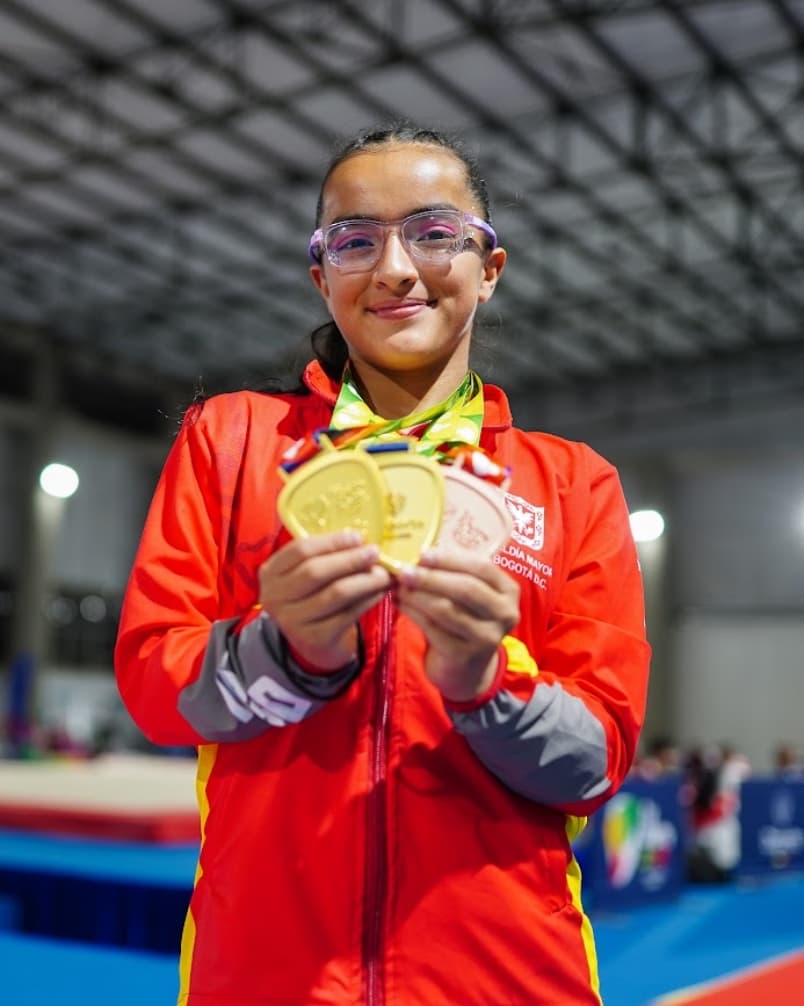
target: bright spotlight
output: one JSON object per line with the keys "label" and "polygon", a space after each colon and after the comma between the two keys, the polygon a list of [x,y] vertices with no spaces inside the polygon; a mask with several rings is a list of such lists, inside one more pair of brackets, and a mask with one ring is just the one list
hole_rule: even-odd
{"label": "bright spotlight", "polygon": [[76,471],[70,466],[58,463],[50,463],[40,473],[39,484],[43,491],[50,496],[63,499],[71,497],[77,489],[79,484],[79,477]]}
{"label": "bright spotlight", "polygon": [[665,525],[664,519],[658,511],[652,510],[640,510],[630,514],[630,525],[635,542],[647,542],[656,540],[663,534]]}

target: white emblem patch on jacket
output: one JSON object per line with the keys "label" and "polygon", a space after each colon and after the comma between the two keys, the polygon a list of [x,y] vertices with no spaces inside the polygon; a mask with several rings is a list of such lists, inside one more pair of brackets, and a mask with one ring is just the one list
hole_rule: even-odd
{"label": "white emblem patch on jacket", "polygon": [[512,539],[519,544],[536,551],[541,550],[544,544],[545,508],[535,506],[524,499],[507,492],[505,496],[507,506],[513,521]]}

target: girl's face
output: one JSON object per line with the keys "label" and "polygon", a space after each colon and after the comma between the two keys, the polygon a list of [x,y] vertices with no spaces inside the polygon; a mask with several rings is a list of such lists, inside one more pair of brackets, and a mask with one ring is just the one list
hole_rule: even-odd
{"label": "girl's face", "polygon": [[[377,265],[367,271],[342,273],[326,259],[310,268],[311,275],[349,348],[351,358],[360,373],[362,365],[398,379],[406,374],[441,374],[448,368],[459,382],[468,367],[469,344],[476,307],[490,298],[507,257],[503,248],[486,253],[482,232],[472,231],[475,243],[446,262],[429,263],[410,257],[401,241],[398,229],[390,229]],[[321,227],[339,220],[364,217],[380,221],[396,221],[423,209],[452,207],[482,217],[482,208],[470,190],[463,163],[447,150],[423,144],[393,144],[350,156],[333,171],[324,188]]]}

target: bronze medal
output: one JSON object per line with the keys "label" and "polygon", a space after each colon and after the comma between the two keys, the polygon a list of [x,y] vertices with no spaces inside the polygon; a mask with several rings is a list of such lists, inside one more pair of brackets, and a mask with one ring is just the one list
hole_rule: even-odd
{"label": "bronze medal", "polygon": [[324,450],[290,475],[277,500],[278,511],[284,524],[294,537],[304,537],[350,529],[360,532],[367,543],[380,545],[383,539],[385,520],[385,485],[377,467],[364,451],[339,452],[325,446]]}
{"label": "bronze medal", "polygon": [[380,562],[392,572],[398,572],[402,566],[416,563],[422,551],[433,544],[440,528],[444,504],[444,483],[441,467],[434,459],[420,455],[411,449],[372,452],[371,457],[378,467],[385,485],[385,522],[381,545]]}
{"label": "bronze medal", "polygon": [[445,486],[445,507],[437,542],[438,547],[447,550],[463,549],[490,558],[503,546],[510,536],[512,529],[512,520],[506,505],[503,490],[457,466],[445,465],[442,469]]}

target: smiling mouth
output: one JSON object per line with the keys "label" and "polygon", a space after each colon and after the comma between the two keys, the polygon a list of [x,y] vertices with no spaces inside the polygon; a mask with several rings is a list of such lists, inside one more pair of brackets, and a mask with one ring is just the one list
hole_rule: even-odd
{"label": "smiling mouth", "polygon": [[411,317],[419,313],[428,307],[433,302],[422,300],[406,300],[402,301],[387,302],[370,307],[369,312],[380,318],[398,319]]}

